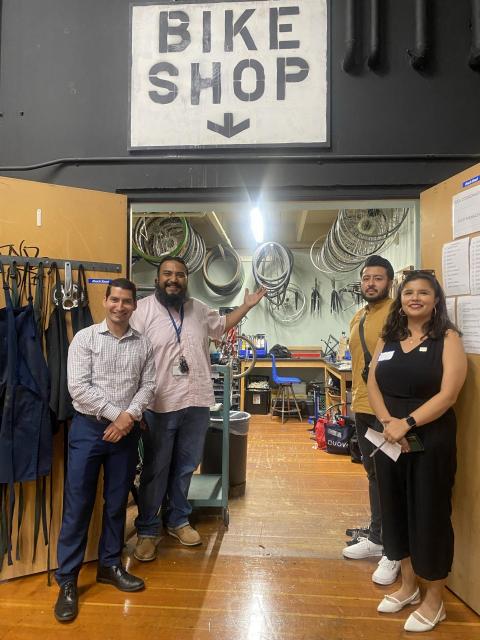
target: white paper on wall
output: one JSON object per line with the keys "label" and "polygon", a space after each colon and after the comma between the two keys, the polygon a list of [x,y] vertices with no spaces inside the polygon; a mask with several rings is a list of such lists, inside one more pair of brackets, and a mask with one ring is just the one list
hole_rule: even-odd
{"label": "white paper on wall", "polygon": [[480,296],[467,296],[458,298],[457,303],[458,328],[462,331],[463,335],[462,339],[466,353],[475,354],[480,354]]}
{"label": "white paper on wall", "polygon": [[450,298],[446,298],[446,303],[447,313],[450,320],[455,324],[456,324],[456,299],[453,297],[448,297]]}
{"label": "white paper on wall", "polygon": [[480,235],[471,239],[470,244],[470,283],[471,291],[472,295],[480,294]]}
{"label": "white paper on wall", "polygon": [[452,214],[453,238],[456,238],[480,231],[480,184],[452,197]]}
{"label": "white paper on wall", "polygon": [[445,296],[465,295],[470,293],[469,262],[469,238],[465,238],[444,245],[442,252],[442,267]]}

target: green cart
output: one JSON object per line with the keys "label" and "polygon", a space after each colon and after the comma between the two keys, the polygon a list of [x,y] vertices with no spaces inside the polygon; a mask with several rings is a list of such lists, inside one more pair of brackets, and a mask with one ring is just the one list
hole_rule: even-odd
{"label": "green cart", "polygon": [[189,490],[188,499],[193,508],[200,507],[212,507],[221,508],[223,517],[224,524],[228,529],[229,521],[228,494],[229,492],[229,422],[231,398],[230,399],[231,381],[231,367],[228,365],[212,365],[212,373],[219,373],[223,375],[223,405],[221,411],[223,422],[222,453],[222,471],[221,475],[207,474],[202,473],[193,475]]}

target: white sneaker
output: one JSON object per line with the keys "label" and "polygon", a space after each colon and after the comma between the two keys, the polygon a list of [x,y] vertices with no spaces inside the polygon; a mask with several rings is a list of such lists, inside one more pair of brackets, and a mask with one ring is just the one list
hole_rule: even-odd
{"label": "white sneaker", "polygon": [[384,555],[379,562],[376,570],[372,575],[372,582],[382,585],[389,585],[395,582],[400,571],[401,565],[400,561],[390,560]]}
{"label": "white sneaker", "polygon": [[342,552],[344,557],[352,559],[362,559],[364,558],[383,555],[383,546],[372,542],[367,538],[363,537],[359,537],[357,543],[344,548]]}

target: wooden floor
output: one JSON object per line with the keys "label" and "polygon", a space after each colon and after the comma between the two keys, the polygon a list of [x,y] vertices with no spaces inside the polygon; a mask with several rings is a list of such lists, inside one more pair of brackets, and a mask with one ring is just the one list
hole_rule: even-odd
{"label": "wooden floor", "polygon": [[[366,523],[368,516],[367,485],[363,468],[342,457],[332,456],[314,449],[306,425],[293,420],[283,425],[266,417],[257,416],[252,419],[249,437],[247,495],[230,502],[230,529],[225,531],[220,517],[205,513],[199,514],[196,525],[205,541],[201,548],[182,548],[171,538],[162,539],[158,561],[146,564],[127,559],[130,569],[146,579],[145,592],[127,595],[95,581],[95,563],[86,564],[80,575],[80,611],[77,620],[69,625],[60,625],[54,619],[52,611],[58,588],[47,586],[45,574],[0,584],[0,640],[75,638],[79,640],[167,639],[178,640],[327,640],[396,639],[410,636],[402,630],[408,611],[390,615],[376,613],[377,602],[393,587],[382,588],[372,583],[371,575],[376,565],[375,560],[348,561],[341,558],[345,528]],[[446,607],[448,618],[434,632],[422,635],[440,640],[466,640],[480,637],[480,618],[447,591]]]}

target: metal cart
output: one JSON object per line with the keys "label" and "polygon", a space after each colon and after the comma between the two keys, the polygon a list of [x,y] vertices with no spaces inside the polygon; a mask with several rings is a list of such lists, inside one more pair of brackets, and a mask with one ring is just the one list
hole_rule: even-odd
{"label": "metal cart", "polygon": [[231,369],[229,365],[212,365],[212,372],[223,374],[223,407],[221,413],[223,421],[222,456],[222,471],[221,475],[202,474],[193,474],[188,495],[188,499],[193,508],[198,507],[213,507],[222,508],[222,512],[224,524],[228,529],[229,521],[228,494],[229,492],[229,426],[230,404],[231,374]]}

